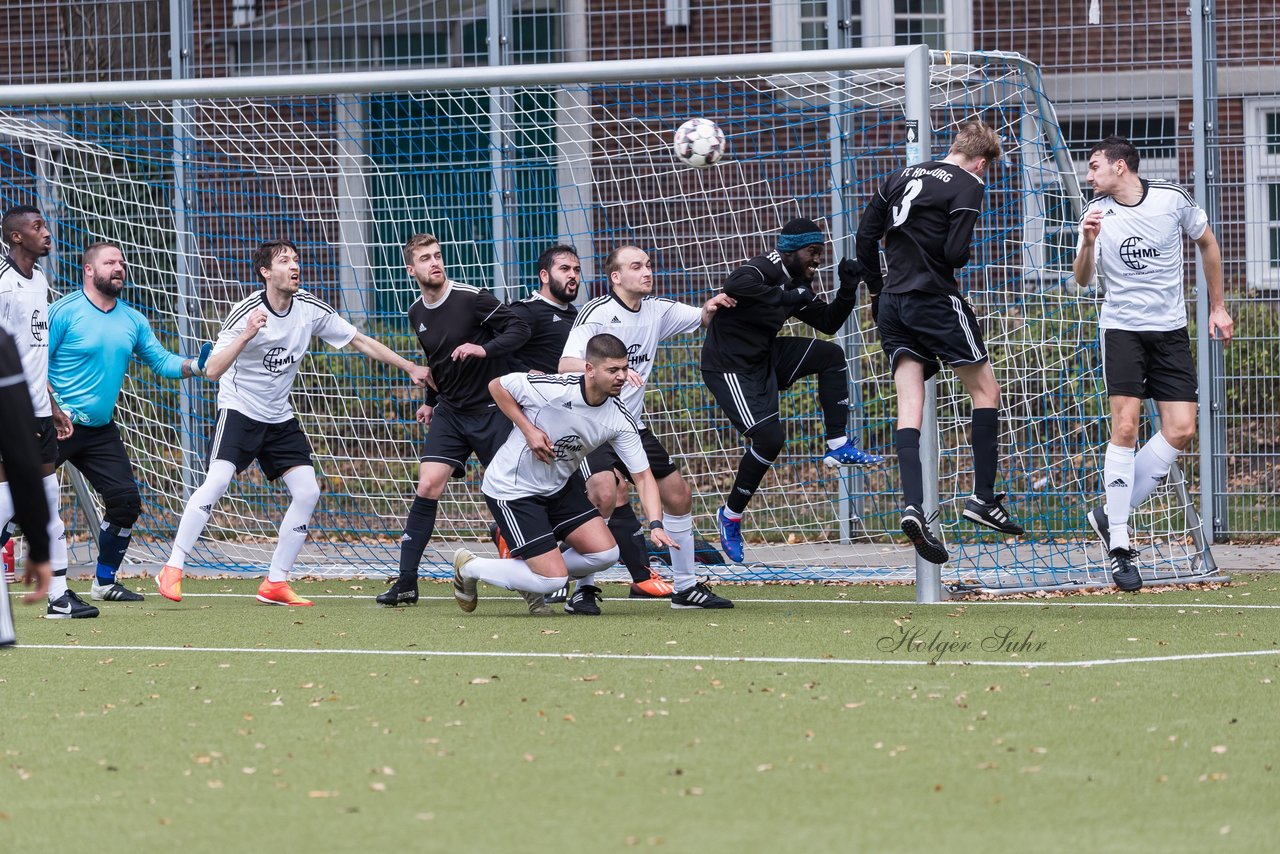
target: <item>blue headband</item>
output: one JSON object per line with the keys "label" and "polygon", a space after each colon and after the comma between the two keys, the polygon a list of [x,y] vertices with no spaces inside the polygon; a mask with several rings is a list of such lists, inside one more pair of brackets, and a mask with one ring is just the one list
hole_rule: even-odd
{"label": "blue headband", "polygon": [[780,233],[777,243],[777,249],[781,252],[792,252],[807,246],[816,244],[820,245],[825,243],[824,235],[819,231],[805,233],[793,234]]}

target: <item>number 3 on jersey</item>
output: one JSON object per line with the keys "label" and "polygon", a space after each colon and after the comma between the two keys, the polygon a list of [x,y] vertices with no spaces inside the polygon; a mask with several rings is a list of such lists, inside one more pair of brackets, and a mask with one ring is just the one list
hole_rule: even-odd
{"label": "number 3 on jersey", "polygon": [[906,190],[899,204],[893,208],[891,227],[900,227],[909,216],[913,199],[923,190],[923,180],[916,178],[907,183]]}

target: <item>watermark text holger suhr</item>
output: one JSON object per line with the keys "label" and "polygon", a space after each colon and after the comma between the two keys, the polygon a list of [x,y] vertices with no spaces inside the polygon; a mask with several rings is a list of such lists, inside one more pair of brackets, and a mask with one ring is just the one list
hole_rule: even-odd
{"label": "watermark text holger suhr", "polygon": [[936,663],[944,657],[959,657],[969,653],[980,652],[987,654],[1033,653],[1043,651],[1047,645],[1047,641],[1037,640],[1033,630],[1024,630],[1010,626],[998,626],[979,641],[965,640],[955,636],[945,638],[942,630],[931,630],[923,627],[897,626],[892,633],[877,639],[877,649],[884,653],[914,654],[927,656],[931,663]]}

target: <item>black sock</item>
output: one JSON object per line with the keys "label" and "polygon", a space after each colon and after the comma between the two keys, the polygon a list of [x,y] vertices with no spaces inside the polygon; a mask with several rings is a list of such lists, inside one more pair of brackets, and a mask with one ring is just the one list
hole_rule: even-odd
{"label": "black sock", "polygon": [[826,440],[844,438],[847,434],[849,415],[849,397],[848,374],[842,358],[840,366],[826,369],[819,374],[818,385],[818,394],[825,427]]}
{"label": "black sock", "polygon": [[423,553],[433,533],[438,501],[415,496],[406,520],[404,532],[400,545],[399,575],[401,580],[416,580]]}
{"label": "black sock", "polygon": [[725,506],[731,511],[737,514],[743,513],[762,480],[772,467],[772,462],[761,459],[750,447],[742,458],[733,484],[725,500]]}
{"label": "black sock", "polygon": [[994,488],[998,462],[999,414],[997,409],[973,409],[971,424],[971,444],[974,466],[974,494],[983,501],[990,503],[994,498]]}
{"label": "black sock", "polygon": [[919,451],[920,431],[913,428],[897,429],[895,439],[899,463],[900,477],[905,505],[913,505],[923,508],[923,477]]}
{"label": "black sock", "polygon": [[637,583],[647,580],[650,576],[648,554],[641,531],[641,525],[631,505],[628,503],[616,508],[608,522],[608,526],[617,543],[622,561],[633,579]]}

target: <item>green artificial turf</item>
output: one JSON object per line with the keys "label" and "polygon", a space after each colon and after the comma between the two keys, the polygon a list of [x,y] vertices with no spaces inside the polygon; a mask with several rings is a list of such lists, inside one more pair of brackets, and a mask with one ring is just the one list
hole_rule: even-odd
{"label": "green artificial turf", "polygon": [[[251,598],[256,581],[186,579],[182,604],[159,599],[149,581],[142,605],[105,604],[97,621],[45,621],[36,609],[18,609],[19,649],[0,651],[5,754],[0,773],[0,836],[7,851],[39,850],[57,827],[89,840],[94,851],[379,851],[398,844],[419,851],[1011,851],[1274,851],[1280,750],[1280,576],[1249,576],[1225,588],[1076,596],[1022,604],[970,602],[917,606],[912,587],[721,586],[739,605],[729,612],[672,611],[663,603],[605,599],[603,617],[530,618],[512,594],[484,588],[477,613],[458,611],[445,584],[425,583],[419,606],[395,610],[373,606],[374,581],[296,583],[315,608],[261,606]],[[1254,656],[1109,664],[1111,659],[1262,651]]]}

